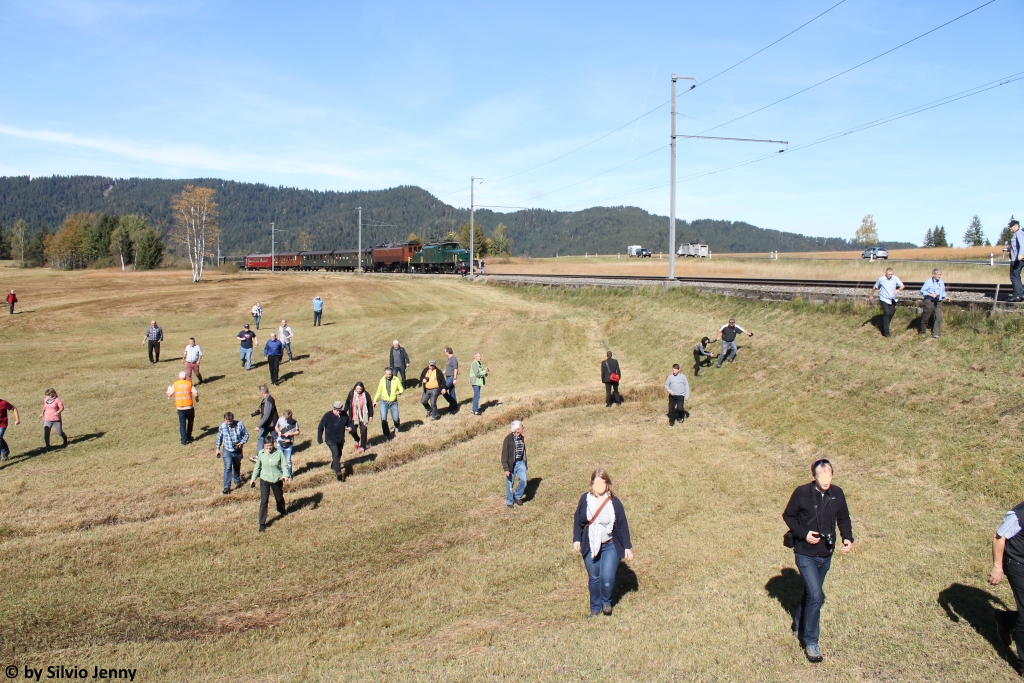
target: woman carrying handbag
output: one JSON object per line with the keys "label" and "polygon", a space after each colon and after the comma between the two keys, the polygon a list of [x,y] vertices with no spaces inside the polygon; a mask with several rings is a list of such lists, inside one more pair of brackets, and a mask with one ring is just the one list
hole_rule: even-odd
{"label": "woman carrying handbag", "polygon": [[609,617],[612,613],[612,596],[615,584],[617,568],[621,559],[632,560],[633,554],[628,524],[623,506],[619,499],[613,495],[611,478],[604,469],[599,468],[592,473],[590,490],[581,496],[574,519],[573,530],[574,549],[582,554],[589,580],[590,608],[589,618],[602,613]]}

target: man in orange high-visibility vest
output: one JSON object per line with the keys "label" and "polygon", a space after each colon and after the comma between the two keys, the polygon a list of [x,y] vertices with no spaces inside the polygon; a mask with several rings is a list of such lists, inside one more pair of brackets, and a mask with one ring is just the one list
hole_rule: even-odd
{"label": "man in orange high-visibility vest", "polygon": [[178,374],[179,379],[170,385],[166,391],[166,397],[173,399],[178,413],[181,445],[185,446],[191,441],[195,416],[194,404],[198,401],[198,391],[187,378],[187,373],[183,371]]}

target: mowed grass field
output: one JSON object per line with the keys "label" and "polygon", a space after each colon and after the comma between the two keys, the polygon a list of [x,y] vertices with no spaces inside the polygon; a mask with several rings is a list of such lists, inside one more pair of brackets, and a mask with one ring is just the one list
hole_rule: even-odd
{"label": "mowed grass field", "polygon": [[[996,266],[967,264],[940,264],[928,261],[914,262],[872,262],[860,259],[821,257],[817,260],[794,254],[782,254],[777,261],[760,257],[714,254],[711,259],[676,258],[676,277],[722,277],[873,280],[884,273],[886,267],[891,266],[900,278],[907,281],[922,281],[931,276],[931,270],[939,264],[943,268],[943,279],[948,282],[1009,283],[1008,263],[996,261]],[[497,259],[485,260],[485,273],[623,275],[667,277],[668,267],[667,256],[638,259],[621,256],[538,258],[527,259],[518,257],[505,264]],[[919,258],[936,258],[920,254]],[[937,258],[946,259],[952,257],[945,255]],[[935,250],[914,250],[924,252]]]}
{"label": "mowed grass field", "polygon": [[[0,466],[0,664],[133,667],[142,681],[584,680],[605,681],[1015,681],[991,621],[991,607],[1014,604],[1008,587],[985,585],[992,531],[1022,496],[1020,324],[1015,317],[989,319],[951,312],[941,340],[920,341],[908,317],[896,317],[894,338],[884,340],[869,323],[876,310],[854,306],[765,305],[697,295],[691,291],[542,290],[467,283],[461,279],[292,274],[215,274],[195,286],[186,273],[3,271],[1,286],[19,291],[19,314],[0,313],[0,395],[21,408],[22,425],[7,430],[13,458]],[[491,368],[483,418],[461,413],[426,422],[414,388],[400,400],[405,432],[358,459],[347,443],[352,476],[340,484],[330,474],[326,447],[307,444],[321,415],[359,379],[374,388],[394,337],[407,346],[416,373],[450,343],[465,369],[478,348]],[[239,367],[235,337],[257,299],[266,311],[260,339],[285,316],[294,325],[296,362],[283,365],[277,406],[294,410],[304,432],[295,456],[296,477],[284,487],[291,513],[257,534],[257,495],[247,488],[223,497],[212,431],[228,409],[252,426],[265,364],[248,373]],[[788,630],[801,589],[780,515],[793,488],[809,480],[809,463],[829,456],[850,502],[857,542],[851,555],[836,557],[826,585],[821,665],[809,665]],[[629,516],[636,558],[622,568],[614,617],[587,620],[586,572],[571,545],[571,517],[592,468],[607,467]],[[195,444],[179,446],[174,408],[163,394],[190,335],[205,351]],[[527,505],[507,510],[498,450],[512,418],[525,419],[531,471]],[[737,362],[692,377],[690,348],[731,316],[757,334],[743,339]],[[692,381],[691,420],[669,429],[661,386],[672,362],[681,362]],[[52,385],[65,400],[69,449],[42,454],[41,396]],[[622,364],[627,403],[620,409],[605,409],[598,364],[609,347]],[[141,339],[153,316],[166,330],[162,363],[149,365]],[[310,299],[318,293],[325,299],[324,326],[312,329]]]}

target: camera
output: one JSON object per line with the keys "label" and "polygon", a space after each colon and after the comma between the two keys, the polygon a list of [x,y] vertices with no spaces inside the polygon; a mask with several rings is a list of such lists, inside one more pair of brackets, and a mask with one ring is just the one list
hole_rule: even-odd
{"label": "camera", "polygon": [[262,412],[258,409],[257,409],[250,414],[251,417],[256,417],[260,415],[261,413]]}
{"label": "camera", "polygon": [[827,534],[822,534],[822,538],[826,545],[829,550],[833,550],[835,545],[835,539],[833,534],[829,533]]}

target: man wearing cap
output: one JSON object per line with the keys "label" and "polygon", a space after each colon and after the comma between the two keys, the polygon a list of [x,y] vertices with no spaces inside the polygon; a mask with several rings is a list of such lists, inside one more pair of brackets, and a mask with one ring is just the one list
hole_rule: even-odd
{"label": "man wearing cap", "polygon": [[251,361],[254,344],[258,343],[257,335],[250,329],[250,324],[245,324],[243,329],[236,337],[240,342],[240,358],[242,366],[251,371]]}
{"label": "man wearing cap", "polygon": [[905,290],[905,286],[899,278],[894,275],[893,268],[887,267],[884,276],[878,278],[869,297],[869,304],[873,302],[874,294],[876,290],[883,310],[882,319],[882,333],[884,337],[891,337],[890,328],[891,320],[894,315],[897,303],[897,292]]}
{"label": "man wearing cap", "polygon": [[1009,244],[1010,254],[1010,278],[1013,288],[1013,294],[1009,301],[1014,302],[1019,302],[1024,301],[1024,286],[1022,282],[1021,272],[1024,267],[1024,233],[1021,232],[1018,220],[1012,219],[1009,224],[1012,234]]}
{"label": "man wearing cap", "polygon": [[391,440],[392,436],[390,432],[387,420],[390,412],[393,421],[395,434],[399,433],[400,419],[397,397],[405,391],[401,379],[394,377],[393,370],[389,367],[384,369],[384,375],[381,379],[373,399],[376,404],[379,400],[378,409],[382,424],[382,432],[386,439]]}
{"label": "man wearing cap", "polygon": [[423,393],[421,401],[427,412],[427,417],[428,415],[433,422],[439,419],[436,405],[438,396],[447,393],[444,376],[436,366],[436,361],[432,358],[429,362],[428,367],[423,370],[420,377],[420,383],[423,388]]}
{"label": "man wearing cap", "polygon": [[753,333],[747,331],[735,324],[735,320],[730,318],[727,324],[722,326],[719,330],[717,338],[721,343],[721,348],[716,367],[721,369],[723,360],[733,361],[737,352],[737,346],[735,342],[736,333],[740,332],[752,337]]}
{"label": "man wearing cap", "polygon": [[324,414],[318,426],[317,435],[317,444],[326,443],[331,453],[332,460],[331,467],[340,482],[344,479],[341,460],[341,453],[344,445],[345,433],[350,423],[348,416],[343,411],[344,405],[342,401],[334,401],[331,410]]}
{"label": "man wearing cap", "polygon": [[401,377],[403,386],[407,385],[406,374],[406,370],[410,364],[410,359],[405,349],[400,344],[397,339],[392,342],[392,347],[389,351],[388,367],[392,369],[393,374]]}
{"label": "man wearing cap", "polygon": [[157,325],[157,321],[152,320],[150,326],[147,330],[144,337],[144,343],[147,347],[150,364],[159,363],[160,345],[164,338],[163,331],[161,327]]}
{"label": "man wearing cap", "polygon": [[198,391],[188,379],[185,370],[178,373],[178,380],[167,387],[166,396],[174,400],[179,420],[180,441],[182,446],[186,445],[192,440],[193,428],[195,416],[194,404],[198,401]]}
{"label": "man wearing cap", "polygon": [[942,319],[942,302],[947,299],[946,287],[941,278],[942,272],[940,268],[935,268],[930,279],[925,282],[920,291],[923,297],[923,309],[920,326],[920,336],[926,336],[929,322],[934,321],[932,329],[932,338],[938,339],[940,335]]}

